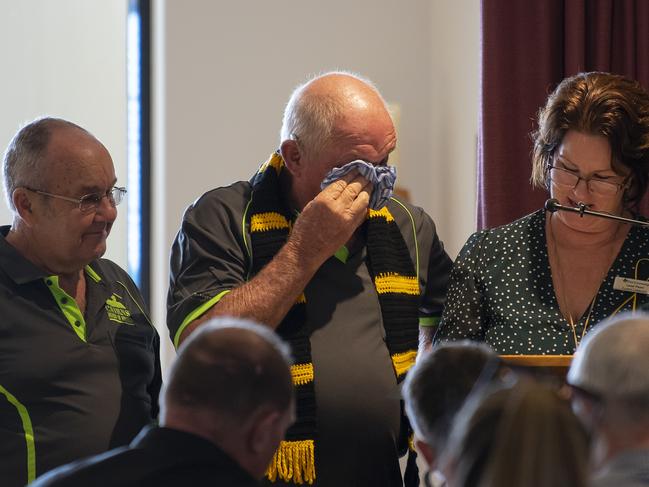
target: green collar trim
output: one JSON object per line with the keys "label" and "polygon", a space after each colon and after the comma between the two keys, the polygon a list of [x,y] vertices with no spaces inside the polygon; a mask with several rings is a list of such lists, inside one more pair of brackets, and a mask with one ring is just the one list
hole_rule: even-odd
{"label": "green collar trim", "polygon": [[86,265],[85,268],[86,274],[97,283],[101,281],[103,279],[89,266],[91,265]]}
{"label": "green collar trim", "polygon": [[43,279],[54,298],[57,304],[74,331],[81,340],[86,342],[86,325],[84,317],[74,298],[65,292],[59,285],[59,276],[53,275]]}

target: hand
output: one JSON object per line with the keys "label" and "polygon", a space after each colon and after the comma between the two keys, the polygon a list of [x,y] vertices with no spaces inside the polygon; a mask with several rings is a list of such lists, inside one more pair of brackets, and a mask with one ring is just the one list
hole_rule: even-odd
{"label": "hand", "polygon": [[362,224],[365,219],[372,189],[371,183],[354,170],[327,187],[305,206],[295,224],[288,242],[301,257],[301,261],[306,265],[312,264],[316,269],[350,239],[357,228]]}

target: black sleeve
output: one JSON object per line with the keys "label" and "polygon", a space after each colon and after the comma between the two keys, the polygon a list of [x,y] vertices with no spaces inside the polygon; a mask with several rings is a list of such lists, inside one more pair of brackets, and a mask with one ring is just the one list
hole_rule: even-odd
{"label": "black sleeve", "polygon": [[434,222],[426,213],[422,212],[423,216],[422,224],[418,228],[418,241],[429,242],[427,248],[421,250],[426,253],[421,256],[425,259],[420,265],[424,287],[420,309],[420,322],[430,324],[429,320],[436,321],[441,317],[451,270],[452,262],[437,234]]}
{"label": "black sleeve", "polygon": [[224,293],[242,284],[247,280],[249,268],[249,253],[247,249],[244,224],[244,214],[250,195],[249,187],[240,182],[238,187],[221,188],[207,193],[186,211],[179,231],[171,248],[170,273],[170,284],[167,303],[167,323],[172,341],[177,347],[177,339],[183,327],[216,304]]}
{"label": "black sleeve", "polygon": [[467,339],[478,341],[484,341],[484,318],[483,301],[479,273],[479,269],[484,240],[489,231],[482,231],[474,234],[469,238],[460,252],[452,270],[446,303],[439,327],[434,338],[434,343]]}

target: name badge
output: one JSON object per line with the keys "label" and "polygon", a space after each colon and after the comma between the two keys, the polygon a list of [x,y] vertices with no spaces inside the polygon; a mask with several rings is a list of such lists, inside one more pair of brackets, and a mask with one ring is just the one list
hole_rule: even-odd
{"label": "name badge", "polygon": [[649,281],[647,281],[629,278],[624,277],[616,276],[614,282],[613,288],[616,290],[637,293],[649,295]]}

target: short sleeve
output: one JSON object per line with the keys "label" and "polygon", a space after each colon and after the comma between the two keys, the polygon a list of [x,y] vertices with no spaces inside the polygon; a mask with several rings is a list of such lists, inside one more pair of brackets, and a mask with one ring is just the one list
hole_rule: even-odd
{"label": "short sleeve", "polygon": [[439,322],[443,309],[452,266],[452,262],[436,232],[435,224],[429,216],[422,211],[422,219],[421,224],[418,228],[418,241],[425,243],[423,261],[420,265],[420,276],[423,292],[419,310],[420,322],[421,326],[434,326]]}
{"label": "short sleeve", "polygon": [[179,337],[184,327],[207,311],[219,301],[224,294],[245,282],[250,268],[244,216],[251,193],[249,183],[241,182],[229,187],[216,189],[205,194],[186,211],[179,231],[172,245],[170,263],[170,284],[167,303],[167,323],[172,341],[177,346]]}
{"label": "short sleeve", "polygon": [[436,326],[442,314],[447,287],[452,266],[452,261],[446,252],[436,232],[435,224],[429,215],[421,208],[400,201],[393,197],[390,203],[396,205],[390,207],[398,224],[405,242],[411,253],[411,258],[417,269],[421,293],[421,297],[419,309],[419,322],[421,326]]}

